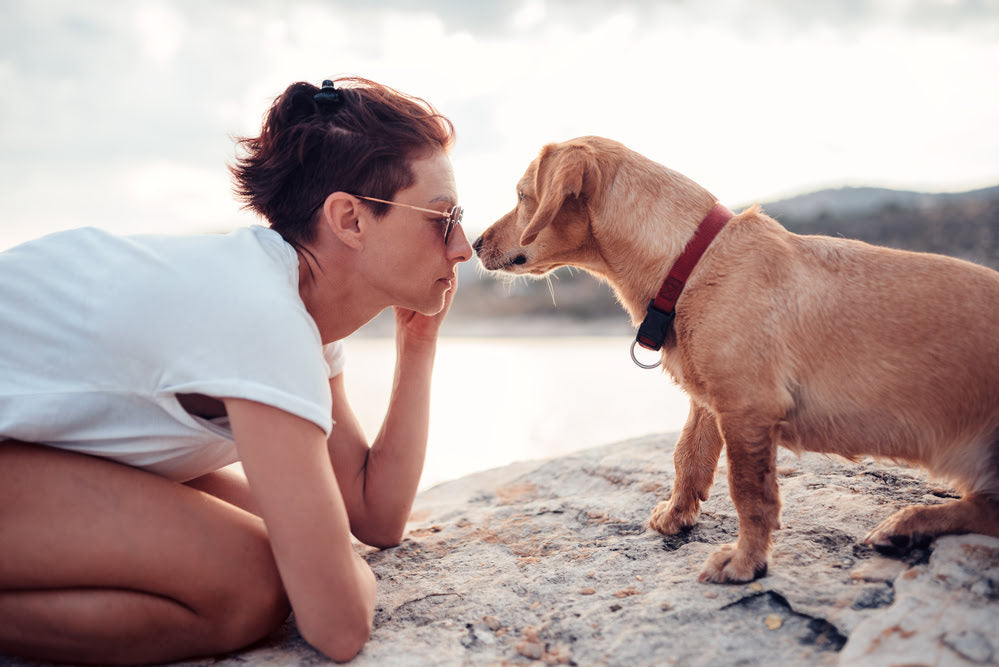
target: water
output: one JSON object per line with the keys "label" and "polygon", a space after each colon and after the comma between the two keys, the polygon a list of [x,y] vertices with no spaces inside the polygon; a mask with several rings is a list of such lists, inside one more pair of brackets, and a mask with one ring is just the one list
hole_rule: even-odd
{"label": "water", "polygon": [[[628,337],[487,338],[440,338],[431,397],[430,437],[421,489],[474,472],[522,460],[546,458],[649,433],[680,431],[689,409],[688,397],[659,370],[641,370],[630,361]],[[347,339],[346,387],[351,404],[369,438],[378,432],[388,400],[395,361],[394,342],[390,339]]]}

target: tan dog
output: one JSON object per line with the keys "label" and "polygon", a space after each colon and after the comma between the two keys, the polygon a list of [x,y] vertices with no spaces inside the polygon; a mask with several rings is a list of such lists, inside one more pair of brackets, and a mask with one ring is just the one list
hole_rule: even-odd
{"label": "tan dog", "polygon": [[[963,498],[943,505],[909,507],[892,515],[867,535],[866,542],[883,549],[902,548],[940,534],[976,532],[999,537],[999,272],[952,258],[880,248],[857,241],[793,234],[754,207],[729,220],[699,260],[679,297],[663,348],[663,365],[689,395],[692,409],[674,452],[676,476],[671,498],[653,509],[650,526],[668,536],[694,524],[710,489],[723,443],[727,446],[731,495],[739,516],[739,540],[713,553],[700,576],[701,581],[745,582],[765,573],[772,531],[779,527],[780,498],[776,474],[776,446],[855,458],[867,455],[918,464],[954,484]],[[519,205],[485,231],[474,245],[486,269],[540,275],[564,265],[578,266],[609,282],[637,326],[665,276],[716,201],[710,193],[689,179],[608,139],[587,137],[545,146],[517,185]]]}

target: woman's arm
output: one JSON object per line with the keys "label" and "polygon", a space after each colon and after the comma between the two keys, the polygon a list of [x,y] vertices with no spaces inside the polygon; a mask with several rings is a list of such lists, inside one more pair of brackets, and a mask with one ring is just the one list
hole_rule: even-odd
{"label": "woman's arm", "polygon": [[330,459],[343,492],[353,534],[364,543],[381,548],[395,546],[401,541],[423,468],[428,433],[430,377],[433,360],[432,351],[424,356],[399,351],[389,404],[382,427],[370,448],[345,395],[343,373],[331,380],[335,426],[328,442]]}
{"label": "woman's arm", "polygon": [[342,374],[332,379],[333,417],[336,423],[328,442],[330,456],[343,494],[354,535],[364,543],[378,547],[394,546],[401,541],[422,473],[428,437],[431,380],[439,329],[453,296],[449,293],[444,310],[433,316],[425,316],[406,309],[395,308],[397,356],[393,384],[387,412],[381,428],[370,448],[346,398]]}
{"label": "woman's arm", "polygon": [[282,581],[293,609],[300,632],[308,642],[334,660],[347,661],[360,650],[370,635],[375,604],[375,580],[372,571],[353,549],[346,509],[330,464],[323,432],[314,424],[278,409],[255,402],[238,399],[224,399],[242,463],[256,507],[264,520]]}

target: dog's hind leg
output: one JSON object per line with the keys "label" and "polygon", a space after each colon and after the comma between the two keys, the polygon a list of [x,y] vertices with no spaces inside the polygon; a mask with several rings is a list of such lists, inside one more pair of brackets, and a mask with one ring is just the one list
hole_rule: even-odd
{"label": "dog's hind leg", "polygon": [[714,413],[692,402],[689,415],[675,449],[674,462],[676,474],[670,499],[659,503],[652,511],[649,522],[650,527],[665,535],[671,535],[695,524],[699,514],[701,502],[708,498],[723,443]]}
{"label": "dog's hind leg", "polygon": [[781,503],[776,473],[777,445],[777,425],[760,424],[752,415],[740,416],[719,416],[720,426],[725,438],[729,467],[730,493],[739,517],[738,542],[724,546],[709,557],[699,578],[700,582],[733,583],[750,581],[766,573],[772,531],[778,529]]}
{"label": "dog's hind leg", "polygon": [[911,547],[924,545],[937,536],[947,534],[979,533],[999,538],[999,497],[976,494],[969,494],[959,500],[940,505],[908,507],[897,512],[881,523],[866,536],[864,542],[870,544],[880,551],[891,553],[903,551]]}

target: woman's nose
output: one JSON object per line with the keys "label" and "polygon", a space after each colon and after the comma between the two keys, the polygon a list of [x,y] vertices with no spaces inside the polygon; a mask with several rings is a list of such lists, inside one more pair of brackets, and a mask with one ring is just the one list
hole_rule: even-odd
{"label": "woman's nose", "polygon": [[457,225],[452,232],[448,241],[448,255],[460,262],[464,262],[470,260],[473,255],[472,249],[465,234],[462,226]]}

